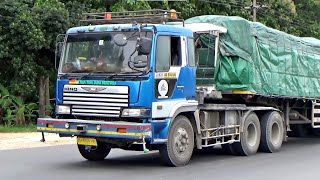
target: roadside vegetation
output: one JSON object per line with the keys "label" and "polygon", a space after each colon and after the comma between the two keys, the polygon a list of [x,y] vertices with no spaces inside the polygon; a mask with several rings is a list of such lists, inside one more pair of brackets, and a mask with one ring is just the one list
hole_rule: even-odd
{"label": "roadside vegetation", "polygon": [[30,125],[23,125],[7,126],[0,126],[0,133],[10,133],[25,132],[36,132],[36,125],[32,124],[28,124]]}
{"label": "roadside vegetation", "polygon": [[[0,0],[0,126],[0,132],[8,127],[15,126],[18,128],[9,128],[13,131],[17,130],[21,127],[27,130],[33,130],[34,125],[39,113],[39,90],[41,86],[41,82],[48,81],[48,92],[47,99],[54,98],[54,90],[56,75],[54,56],[56,38],[58,34],[63,34],[69,28],[73,26],[77,26],[83,12],[125,11],[130,10],[157,9],[174,9],[182,13],[182,17],[185,18],[206,14],[216,14],[234,16],[240,16],[250,20],[252,19],[252,11],[242,8],[251,5],[251,0],[189,0],[188,3],[183,1],[167,1],[159,2],[128,0]],[[303,36],[320,38],[320,0],[259,0],[258,4],[267,6],[259,9],[257,15],[258,21],[271,27],[299,36]],[[53,105],[46,107],[46,114],[50,115]]]}

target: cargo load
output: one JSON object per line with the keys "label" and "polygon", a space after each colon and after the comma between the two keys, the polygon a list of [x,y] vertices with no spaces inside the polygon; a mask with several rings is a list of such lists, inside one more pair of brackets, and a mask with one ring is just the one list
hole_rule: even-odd
{"label": "cargo load", "polygon": [[[198,49],[198,67],[208,66],[206,68],[202,68],[201,73],[197,72],[197,76],[207,76],[206,80],[201,82],[197,81],[198,84],[214,84],[219,91],[241,90],[251,92],[259,95],[270,96],[282,96],[295,97],[316,98],[320,98],[320,40],[313,38],[304,38],[298,37],[267,27],[261,23],[249,21],[239,17],[233,17],[213,15],[206,15],[191,18],[184,21],[187,23],[210,23],[227,28],[228,32],[221,35],[219,42],[219,52],[216,67],[211,71],[213,63],[213,53],[205,49]],[[201,42],[211,49],[215,46],[214,39],[209,34],[200,36]]]}

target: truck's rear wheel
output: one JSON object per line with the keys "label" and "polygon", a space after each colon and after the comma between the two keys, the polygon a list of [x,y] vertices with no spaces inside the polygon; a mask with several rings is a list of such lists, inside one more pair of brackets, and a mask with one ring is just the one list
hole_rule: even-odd
{"label": "truck's rear wheel", "polygon": [[252,112],[246,118],[243,125],[243,132],[241,132],[240,137],[240,142],[237,142],[233,144],[233,148],[234,148],[238,155],[247,156],[256,153],[259,147],[261,134],[259,119],[256,114]]}
{"label": "truck's rear wheel", "polygon": [[111,149],[112,148],[107,147],[107,145],[101,142],[98,142],[98,146],[94,147],[90,147],[83,145],[78,145],[78,149],[81,155],[86,159],[90,161],[101,161],[105,159],[105,158],[109,153]]}
{"label": "truck's rear wheel", "polygon": [[260,122],[261,124],[261,133],[260,150],[264,152],[273,152],[277,151],[281,148],[283,140],[284,134],[284,127],[282,118],[280,114],[276,111],[272,111],[263,115]]}
{"label": "truck's rear wheel", "polygon": [[190,122],[187,117],[180,115],[173,120],[172,125],[171,125],[168,137],[168,139],[167,143],[161,146],[159,150],[160,150],[160,154],[163,161],[166,165],[175,166],[182,166],[188,163],[192,155],[194,146],[194,134],[192,126]]}

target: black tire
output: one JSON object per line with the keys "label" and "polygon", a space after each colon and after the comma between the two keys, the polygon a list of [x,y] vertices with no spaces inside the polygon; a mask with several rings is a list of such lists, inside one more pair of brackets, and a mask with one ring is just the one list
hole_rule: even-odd
{"label": "black tire", "polygon": [[261,126],[261,133],[260,150],[264,152],[268,152],[270,153],[278,151],[281,148],[284,136],[284,127],[283,120],[280,114],[276,111],[272,111],[263,115],[260,122]]}
{"label": "black tire", "polygon": [[251,155],[256,153],[259,147],[261,134],[260,124],[259,119],[256,114],[252,112],[246,118],[244,122],[243,127],[244,131],[240,133],[240,142],[233,143],[232,145],[237,154],[237,155],[246,156]]}
{"label": "black tire", "polygon": [[90,161],[100,161],[104,160],[106,156],[110,153],[111,148],[107,147],[107,145],[106,144],[102,142],[98,142],[98,146],[96,147],[91,147],[90,151],[85,145],[78,145],[78,149],[81,155],[86,159]]}
{"label": "black tire", "polygon": [[193,152],[194,146],[194,132],[191,124],[187,117],[180,115],[174,119],[174,120],[171,125],[168,137],[168,140],[166,144],[161,145],[159,150],[162,160],[165,165],[174,166],[182,166],[187,164],[191,158]]}

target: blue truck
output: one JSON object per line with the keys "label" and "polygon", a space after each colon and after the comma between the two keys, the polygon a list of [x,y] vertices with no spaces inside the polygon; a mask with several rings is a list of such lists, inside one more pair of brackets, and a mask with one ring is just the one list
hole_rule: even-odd
{"label": "blue truck", "polygon": [[223,26],[212,23],[199,22],[187,23],[178,17],[179,13],[172,10],[150,10],[144,11],[93,13],[84,14],[84,19],[80,21],[86,25],[70,28],[66,33],[62,42],[57,43],[58,77],[56,83],[56,118],[37,118],[37,128],[38,132],[58,133],[61,137],[76,137],[79,152],[85,159],[93,161],[103,160],[113,148],[145,151],[158,150],[165,165],[176,166],[182,166],[188,163],[195,149],[201,149],[221,145],[223,149],[232,154],[248,156],[254,154],[259,150],[266,152],[276,152],[281,148],[282,142],[286,140],[288,131],[295,135],[305,127],[317,128],[319,110],[315,98],[307,98],[276,96],[269,96],[248,90],[239,88],[232,90],[218,90],[212,82],[221,60],[223,53],[221,48],[221,39],[227,36],[229,29]]}

